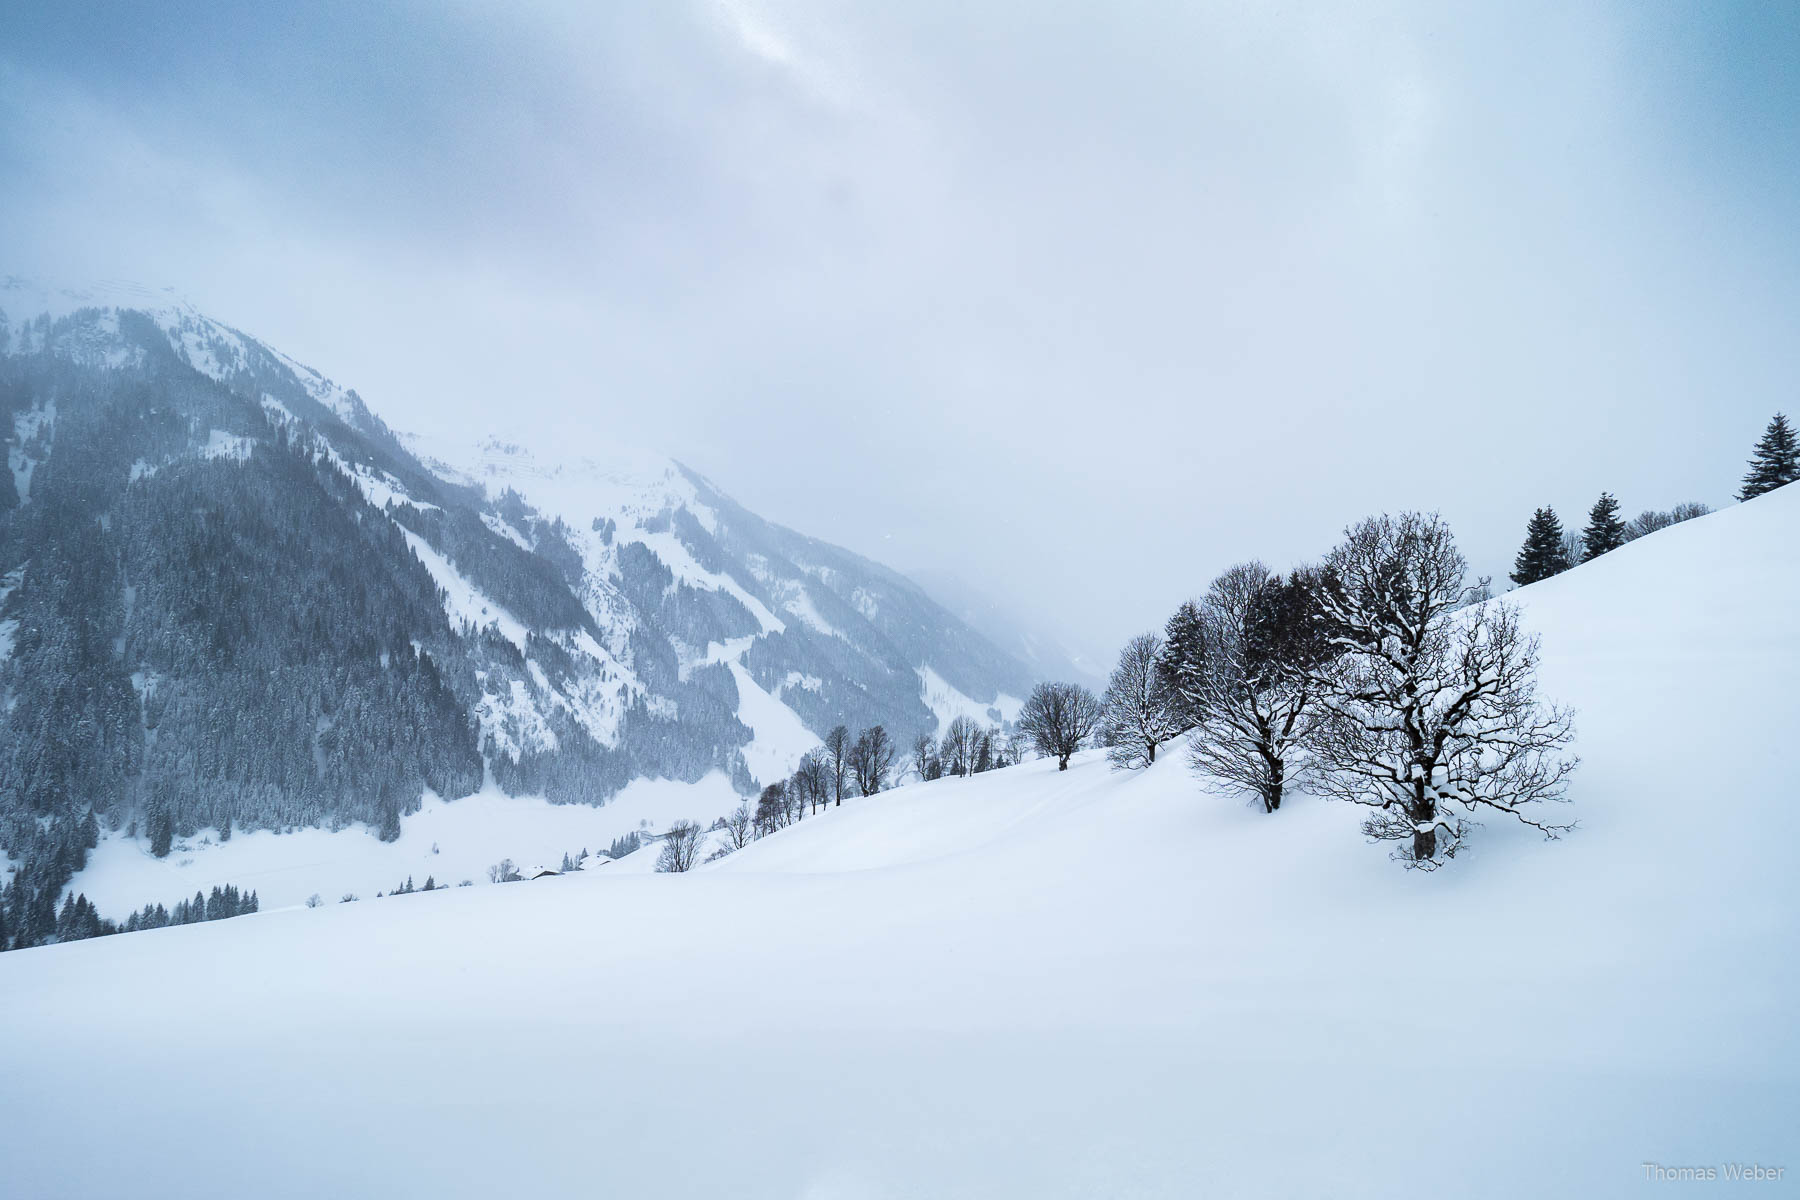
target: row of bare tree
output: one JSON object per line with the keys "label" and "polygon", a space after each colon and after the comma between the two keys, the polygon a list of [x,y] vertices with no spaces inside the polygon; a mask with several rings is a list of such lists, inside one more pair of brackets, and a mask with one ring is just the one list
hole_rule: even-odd
{"label": "row of bare tree", "polygon": [[[803,755],[792,776],[765,786],[753,811],[746,802],[715,822],[710,831],[720,833],[719,843],[707,861],[735,852],[756,839],[798,821],[824,807],[841,805],[846,795],[872,796],[887,788],[892,780],[898,750],[883,725],[871,726],[852,738],[846,726],[839,725],[829,732],[818,749]],[[665,834],[657,866],[658,871],[678,873],[690,870],[698,861],[707,829],[694,822],[684,820],[673,823]]]}
{"label": "row of bare tree", "polygon": [[1116,768],[1136,768],[1154,763],[1158,747],[1185,733],[1190,763],[1211,789],[1252,794],[1266,812],[1276,813],[1289,789],[1298,787],[1371,808],[1363,830],[1372,839],[1399,843],[1394,856],[1410,868],[1433,869],[1455,855],[1475,819],[1483,813],[1503,813],[1554,838],[1572,826],[1539,816],[1541,802],[1565,799],[1566,783],[1578,760],[1564,753],[1572,737],[1571,713],[1536,697],[1537,639],[1523,632],[1516,607],[1489,597],[1486,579],[1471,584],[1449,528],[1438,516],[1408,513],[1358,522],[1322,564],[1279,575],[1257,561],[1233,566],[1169,619],[1163,637],[1143,634],[1125,646],[1100,710],[1101,733]]}

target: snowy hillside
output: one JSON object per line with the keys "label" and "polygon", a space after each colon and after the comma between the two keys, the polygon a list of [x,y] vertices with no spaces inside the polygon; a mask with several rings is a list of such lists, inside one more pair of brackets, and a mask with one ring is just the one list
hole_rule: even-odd
{"label": "snowy hillside", "polygon": [[[1626,1196],[1645,1190],[1643,1164],[1783,1164],[1794,1180],[1800,1001],[1800,820],[1792,752],[1800,642],[1790,600],[1800,586],[1800,488],[1660,532],[1519,595],[1542,638],[1545,692],[1577,707],[1583,765],[1571,794],[1580,829],[1554,844],[1510,823],[1489,825],[1445,871],[1405,872],[1360,838],[1357,812],[1296,796],[1275,816],[1200,791],[1176,754],[1141,774],[1115,774],[1092,752],[1061,775],[1048,762],[903,788],[805,821],[689,876],[599,873],[305,910],[36,949],[0,958],[0,1158],[18,1195],[301,1196],[485,1195],[571,1190],[658,1196]],[[93,1128],[106,1130],[107,1154],[86,1152]],[[211,1097],[198,1140],[193,1096]]]}

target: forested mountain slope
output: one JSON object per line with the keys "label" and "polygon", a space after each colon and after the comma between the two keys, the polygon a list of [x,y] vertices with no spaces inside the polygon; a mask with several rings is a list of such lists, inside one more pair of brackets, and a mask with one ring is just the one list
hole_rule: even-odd
{"label": "forested mountain slope", "polygon": [[389,840],[427,793],[454,798],[477,790],[487,773],[501,789],[564,801],[602,802],[633,779],[728,776],[741,792],[781,775],[830,726],[884,723],[899,737],[936,724],[928,680],[945,679],[974,705],[1006,704],[1030,684],[1023,669],[903,580],[873,563],[759,520],[671,461],[639,457],[618,468],[522,466],[523,451],[489,442],[455,467],[425,465],[354,393],[169,295],[120,285],[70,293],[9,279],[0,289],[0,419],[10,471],[0,490],[0,845],[16,867],[6,917],[15,935],[31,938],[103,827],[143,838],[153,854],[198,832],[362,824]]}
{"label": "forested mountain slope", "polygon": [[[1790,600],[1800,584],[1800,487],[1650,535],[1514,597],[1543,641],[1543,690],[1576,708],[1582,764],[1569,795],[1577,829],[1554,843],[1511,821],[1492,823],[1440,872],[1404,871],[1358,834],[1360,811],[1295,794],[1275,815],[1203,790],[1176,752],[1144,771],[1114,773],[1096,751],[1059,773],[1050,761],[900,788],[803,821],[687,876],[598,871],[528,883],[284,912],[0,956],[0,1159],[21,1194],[453,1196],[603,1187],[614,1194],[770,1196],[1628,1196],[1645,1190],[1644,1164],[1793,1164],[1800,985],[1800,830],[1790,736],[1800,725],[1800,639]],[[204,1149],[171,1154],[192,1139],[191,1095],[216,1095]],[[98,1126],[111,1152],[85,1153]]]}

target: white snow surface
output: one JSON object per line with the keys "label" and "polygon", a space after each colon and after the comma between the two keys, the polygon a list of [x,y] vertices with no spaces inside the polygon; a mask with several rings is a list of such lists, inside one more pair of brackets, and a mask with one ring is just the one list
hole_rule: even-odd
{"label": "white snow surface", "polygon": [[1800,486],[1660,532],[1517,596],[1542,638],[1545,693],[1577,707],[1582,763],[1571,796],[1580,829],[1556,844],[1496,820],[1475,834],[1465,855],[1435,875],[1404,871],[1360,837],[1356,810],[1297,795],[1273,817],[1199,789],[1174,746],[1148,771],[1115,774],[1098,754],[906,787],[827,812],[684,877],[648,873],[649,852],[570,877],[302,909],[0,955],[0,1149],[9,1195],[165,1197],[581,1194],[752,1197],[1639,1196],[1645,1164],[1756,1162],[1800,1172],[1800,872],[1793,734],[1799,723]]}
{"label": "white snow surface", "polygon": [[368,900],[401,884],[410,875],[418,886],[431,876],[441,885],[456,885],[466,878],[485,888],[487,867],[507,857],[521,867],[541,863],[555,867],[563,853],[602,852],[617,837],[644,828],[659,832],[683,817],[707,824],[740,803],[724,774],[715,772],[695,783],[642,779],[630,783],[606,805],[554,804],[537,797],[512,797],[491,786],[474,795],[450,802],[428,793],[419,811],[402,819],[400,838],[385,844],[359,823],[338,832],[306,828],[289,833],[239,831],[222,843],[213,829],[179,840],[166,859],[153,857],[142,839],[106,835],[68,890],[85,894],[106,915],[121,919],[147,902],[169,904],[228,883],[256,890],[263,910],[300,905],[313,893],[334,904],[347,892]]}
{"label": "white snow surface", "polygon": [[529,632],[524,623],[503,606],[489,597],[458,571],[452,562],[418,534],[398,525],[409,546],[442,591],[446,613],[453,626],[469,625],[477,630],[493,626],[500,635],[513,644],[523,653],[526,649]]}
{"label": "white snow surface", "polygon": [[821,744],[819,738],[810,731],[794,711],[756,683],[741,662],[734,658],[729,664],[739,696],[737,718],[753,731],[753,739],[742,749],[746,764],[753,778],[767,782],[784,779],[792,773],[806,753]]}
{"label": "white snow surface", "polygon": [[253,438],[232,434],[225,430],[213,429],[209,433],[208,442],[201,450],[201,456],[210,459],[226,459],[240,462],[247,461],[251,456],[255,442]]}
{"label": "white snow surface", "polygon": [[[71,285],[13,276],[0,277],[0,311],[7,319],[7,343],[0,350],[28,351],[40,348],[28,325],[41,315],[56,320],[85,309],[106,310],[95,334],[100,361],[111,366],[125,365],[126,354],[117,341],[119,309],[145,312],[167,336],[172,349],[197,370],[215,379],[225,379],[241,362],[247,350],[245,336],[201,312],[192,302],[171,288],[154,288],[128,281],[110,280]],[[308,393],[346,422],[357,421],[358,405],[349,392],[314,370],[265,345],[268,352],[291,369]]]}
{"label": "white snow surface", "polygon": [[990,710],[998,712],[1003,720],[1009,723],[1016,721],[1023,706],[1023,700],[1001,692],[992,703],[987,703],[974,699],[953,686],[929,665],[918,669],[922,700],[937,718],[936,736],[941,737],[950,723],[959,715],[969,717],[985,728],[996,724]]}

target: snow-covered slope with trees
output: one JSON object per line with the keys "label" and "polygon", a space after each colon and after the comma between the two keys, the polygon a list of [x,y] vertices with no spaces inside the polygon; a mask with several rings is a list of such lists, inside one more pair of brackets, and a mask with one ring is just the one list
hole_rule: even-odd
{"label": "snow-covered slope with trees", "polygon": [[249,917],[0,956],[0,1161],[18,1194],[175,1196],[458,1195],[598,1190],[619,1195],[782,1197],[991,1196],[1629,1196],[1645,1191],[1645,1164],[1784,1166],[1794,1181],[1800,997],[1800,816],[1790,744],[1800,721],[1800,636],[1790,600],[1800,586],[1800,488],[1653,534],[1516,596],[1542,640],[1544,692],[1576,708],[1582,765],[1570,794],[1579,829],[1555,843],[1511,822],[1491,824],[1443,871],[1406,872],[1358,835],[1359,810],[1295,794],[1276,814],[1202,792],[1176,752],[1141,772],[1112,772],[1099,753],[901,788],[806,820],[687,876],[607,872]]}
{"label": "snow-covered slope with trees", "polygon": [[69,877],[101,839],[124,839],[151,856],[223,843],[234,831],[361,828],[393,843],[428,796],[510,795],[599,804],[640,778],[699,783],[718,774],[742,795],[781,776],[831,727],[883,724],[899,739],[937,724],[919,672],[930,670],[979,703],[1003,706],[1030,686],[1028,672],[892,571],[759,519],[675,461],[623,452],[608,464],[547,462],[501,441],[410,449],[354,393],[170,294],[119,284],[71,290],[0,280],[0,420],[11,478],[0,502],[0,847],[13,862],[6,916],[15,940],[36,944]]}

